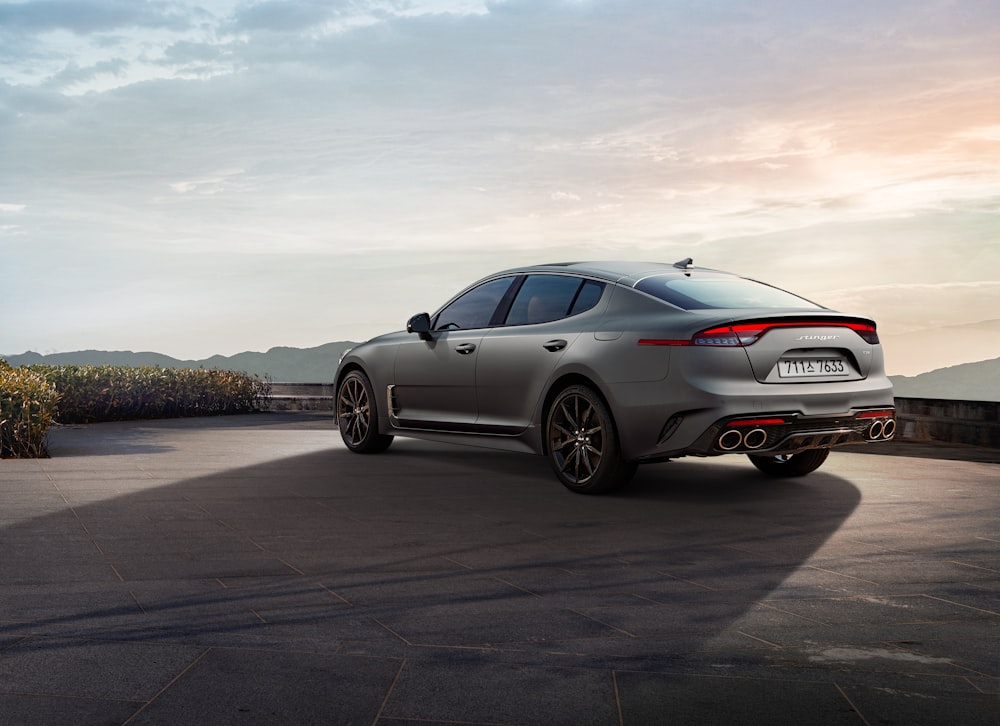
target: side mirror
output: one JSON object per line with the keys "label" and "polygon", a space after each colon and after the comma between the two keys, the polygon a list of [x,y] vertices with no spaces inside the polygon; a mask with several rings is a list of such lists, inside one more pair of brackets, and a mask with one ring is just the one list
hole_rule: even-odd
{"label": "side mirror", "polygon": [[425,312],[412,316],[407,322],[406,329],[408,333],[416,333],[423,337],[427,337],[431,329],[431,322],[429,314]]}

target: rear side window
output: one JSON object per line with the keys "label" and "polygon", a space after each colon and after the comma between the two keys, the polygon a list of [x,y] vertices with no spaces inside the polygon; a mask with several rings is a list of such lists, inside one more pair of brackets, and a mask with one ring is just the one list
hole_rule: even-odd
{"label": "rear side window", "polygon": [[527,276],[512,304],[506,320],[506,325],[516,325],[535,324],[549,322],[577,314],[593,307],[599,300],[604,287],[602,283],[564,275],[550,275],[539,274]]}
{"label": "rear side window", "polygon": [[603,283],[590,280],[586,280],[581,288],[570,312],[570,315],[576,315],[592,308],[599,302],[605,286]]}
{"label": "rear side window", "polygon": [[780,289],[749,279],[734,277],[654,275],[639,281],[635,288],[685,310],[706,309],[775,308],[802,308],[823,309],[822,307],[806,299]]}

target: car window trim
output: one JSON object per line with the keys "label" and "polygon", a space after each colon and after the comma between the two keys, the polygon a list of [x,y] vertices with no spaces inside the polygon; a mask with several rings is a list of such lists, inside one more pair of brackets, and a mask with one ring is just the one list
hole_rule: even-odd
{"label": "car window trim", "polygon": [[[607,285],[602,281],[585,278],[580,278],[580,284],[571,302],[564,318],[568,318],[586,312],[594,307],[600,300]],[[574,313],[573,311],[582,293],[588,282],[591,282],[598,286],[600,293],[596,302],[590,308]]]}
{"label": "car window trim", "polygon": [[515,279],[499,302],[489,322],[488,328],[503,327],[507,326],[505,322],[512,306],[515,298],[529,276],[528,274],[515,275]]}

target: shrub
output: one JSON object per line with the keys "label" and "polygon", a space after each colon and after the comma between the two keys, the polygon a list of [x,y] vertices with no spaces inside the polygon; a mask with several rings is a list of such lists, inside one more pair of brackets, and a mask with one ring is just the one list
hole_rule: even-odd
{"label": "shrub", "polygon": [[14,368],[0,358],[0,458],[22,457],[27,458],[43,457],[47,455],[46,442],[48,430],[54,421],[59,397],[55,387],[39,372],[23,368]]}
{"label": "shrub", "polygon": [[37,365],[29,368],[47,379],[60,394],[58,421],[64,424],[126,420],[248,413],[267,409],[270,399],[270,381],[250,374],[213,369],[160,368],[152,366],[131,367],[121,366],[49,366]]}

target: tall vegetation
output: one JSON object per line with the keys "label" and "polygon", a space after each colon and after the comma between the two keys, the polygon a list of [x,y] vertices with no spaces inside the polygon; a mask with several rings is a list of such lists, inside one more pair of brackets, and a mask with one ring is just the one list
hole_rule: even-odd
{"label": "tall vegetation", "polygon": [[31,366],[30,370],[41,372],[60,394],[58,421],[63,424],[247,413],[266,409],[269,405],[270,384],[268,380],[242,373],[212,369],[159,368],[152,366],[133,367],[117,366]]}
{"label": "tall vegetation", "polygon": [[2,437],[4,457],[29,457],[46,455],[45,440],[49,427],[55,423],[72,424],[127,420],[249,413],[268,409],[270,402],[270,379],[244,373],[212,369],[199,369],[111,366],[33,366],[13,368],[0,360],[0,433]]}
{"label": "tall vegetation", "polygon": [[46,433],[55,419],[58,394],[55,388],[41,373],[22,368],[14,368],[0,358],[0,457],[5,458],[19,457],[30,458],[46,456]]}

